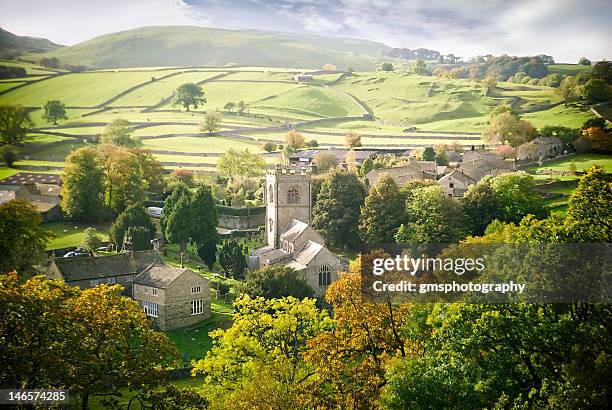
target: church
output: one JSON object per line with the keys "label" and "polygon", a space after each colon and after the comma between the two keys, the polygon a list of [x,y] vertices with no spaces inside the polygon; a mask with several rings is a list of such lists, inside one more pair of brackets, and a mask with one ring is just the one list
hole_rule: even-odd
{"label": "church", "polygon": [[278,166],[276,169],[267,173],[264,192],[266,207],[265,235],[266,245],[254,250],[248,261],[249,269],[256,269],[267,266],[281,264],[303,273],[307,281],[314,291],[316,296],[323,296],[329,284],[338,279],[338,272],[348,269],[347,262],[337,256],[325,247],[323,238],[310,226],[312,207],[311,182],[311,169],[297,169]]}

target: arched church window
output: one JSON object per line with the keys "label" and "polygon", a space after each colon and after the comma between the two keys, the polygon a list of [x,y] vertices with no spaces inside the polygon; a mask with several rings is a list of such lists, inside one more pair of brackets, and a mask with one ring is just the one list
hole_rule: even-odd
{"label": "arched church window", "polygon": [[274,199],[274,196],[272,184],[270,184],[268,188],[268,201],[269,203],[273,203]]}
{"label": "arched church window", "polygon": [[330,285],[331,281],[331,274],[332,270],[330,266],[326,264],[323,264],[319,269],[319,286],[322,286],[321,287]]}
{"label": "arched church window", "polygon": [[299,203],[300,198],[299,197],[299,191],[297,187],[292,187],[288,190],[287,195],[287,202],[290,204],[295,204]]}

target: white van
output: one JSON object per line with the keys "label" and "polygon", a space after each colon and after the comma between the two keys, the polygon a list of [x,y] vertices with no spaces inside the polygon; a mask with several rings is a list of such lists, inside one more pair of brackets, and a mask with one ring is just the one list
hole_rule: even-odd
{"label": "white van", "polygon": [[152,217],[156,218],[160,218],[162,216],[163,212],[163,208],[157,207],[148,207],[147,209],[147,213]]}

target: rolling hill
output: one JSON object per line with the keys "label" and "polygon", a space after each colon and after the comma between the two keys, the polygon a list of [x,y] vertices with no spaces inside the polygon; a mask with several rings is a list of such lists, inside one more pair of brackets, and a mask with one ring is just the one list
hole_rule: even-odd
{"label": "rolling hill", "polygon": [[25,53],[37,53],[51,51],[63,47],[46,39],[24,36],[19,36],[9,32],[0,28],[0,56],[5,57],[11,57]]}
{"label": "rolling hill", "polygon": [[100,36],[73,46],[65,47],[38,55],[36,59],[43,57],[56,57],[64,63],[87,66],[94,68],[113,68],[177,66],[224,66],[229,65],[252,66],[318,68],[327,63],[335,64],[341,71],[351,67],[356,70],[373,70],[378,62],[391,52],[392,48],[383,44],[359,39],[249,30],[229,30],[188,26],[161,26],[159,27],[144,27]]}

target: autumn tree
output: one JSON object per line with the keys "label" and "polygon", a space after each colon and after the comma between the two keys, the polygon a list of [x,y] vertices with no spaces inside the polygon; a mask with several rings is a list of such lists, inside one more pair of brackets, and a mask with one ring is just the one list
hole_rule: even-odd
{"label": "autumn tree", "polygon": [[140,146],[142,142],[131,137],[132,125],[128,120],[122,119],[116,119],[107,125],[102,136],[102,142],[125,147],[133,147]]}
{"label": "autumn tree", "polygon": [[335,65],[330,63],[327,63],[323,65],[322,68],[324,71],[334,71],[336,70],[336,66]]}
{"label": "autumn tree", "polygon": [[285,134],[285,142],[287,146],[290,146],[296,149],[300,148],[305,146],[305,139],[302,134],[297,131],[293,130],[291,130]]}
{"label": "autumn tree", "polygon": [[357,246],[359,242],[359,234],[358,229],[360,212],[360,208],[363,204],[366,194],[365,188],[355,173],[348,172],[335,168],[329,175],[322,185],[312,212],[312,225],[317,231],[321,232],[327,243],[336,246]]}
{"label": "autumn tree", "polygon": [[20,106],[0,106],[0,141],[4,144],[21,145],[26,139],[27,129],[34,125],[27,110]]}
{"label": "autumn tree", "polygon": [[251,298],[245,295],[234,303],[233,325],[227,329],[218,329],[211,332],[213,346],[206,354],[205,358],[195,363],[194,374],[205,376],[205,396],[220,408],[302,408],[311,393],[311,387],[314,376],[311,365],[305,363],[302,357],[307,348],[307,341],[320,331],[330,329],[331,324],[327,313],[317,308],[315,300],[307,298],[301,301],[293,297],[278,299]]}
{"label": "autumn tree", "polygon": [[328,152],[322,152],[318,153],[315,157],[314,162],[317,172],[321,173],[326,172],[338,166],[338,160],[335,155]]}
{"label": "autumn tree", "polygon": [[143,177],[143,171],[139,162],[139,157],[130,150],[125,147],[107,144],[100,147],[98,152],[104,168],[105,204],[113,213],[118,214],[128,206],[144,200],[144,191],[147,185]]}
{"label": "autumn tree", "polygon": [[280,298],[291,296],[301,300],[305,298],[314,296],[313,290],[302,273],[298,272],[291,268],[280,265],[270,265],[254,271],[246,271],[245,280],[239,287],[239,293],[243,293],[248,295],[252,298],[263,297],[267,299]]}
{"label": "autumn tree", "polygon": [[39,214],[30,204],[25,201],[17,199],[8,201],[0,204],[0,256],[0,273],[5,273],[14,270],[18,272],[21,278],[26,278],[34,273],[33,265],[37,264],[42,259],[43,253],[49,241],[55,235],[41,227],[41,218]]}
{"label": "autumn tree", "polygon": [[601,128],[596,127],[592,127],[586,129],[582,131],[582,138],[587,142],[588,142],[592,149],[601,151],[612,152],[612,133]]}
{"label": "autumn tree", "polygon": [[61,101],[57,100],[48,100],[43,107],[44,112],[41,117],[48,122],[57,125],[57,121],[69,119],[66,114],[65,105]]}
{"label": "autumn tree", "polygon": [[107,212],[104,202],[104,167],[95,148],[85,147],[70,153],[66,160],[66,164],[62,177],[61,200],[60,204],[65,217],[78,221],[96,222],[107,218]]}
{"label": "autumn tree", "polygon": [[399,190],[398,186],[390,175],[385,173],[378,180],[376,184],[370,190],[361,209],[359,229],[360,237],[365,244],[386,243],[392,243],[397,230],[402,223],[404,218],[404,199]]}
{"label": "autumn tree", "polygon": [[313,407],[332,408],[376,408],[385,379],[386,368],[393,357],[402,357],[411,356],[420,352],[421,347],[408,341],[402,329],[409,325],[406,320],[409,309],[408,305],[399,305],[388,303],[377,303],[366,299],[362,291],[360,270],[362,265],[368,263],[361,258],[383,257],[383,254],[369,254],[361,257],[352,265],[350,272],[341,275],[340,279],[332,283],[327,290],[325,299],[332,306],[334,325],[332,329],[319,332],[308,341],[308,349],[304,355],[306,362],[313,365],[317,376],[311,391],[310,403]]}
{"label": "autumn tree", "polygon": [[192,105],[196,110],[200,104],[206,103],[206,98],[204,97],[204,93],[201,87],[193,83],[187,83],[179,86],[175,92],[174,103],[175,105],[179,105],[184,107],[189,112]]}
{"label": "autumn tree", "polygon": [[345,136],[345,146],[351,149],[358,147],[361,147],[361,136],[358,134],[352,132],[348,132]]}
{"label": "autumn tree", "polygon": [[216,112],[207,112],[206,114],[205,121],[201,125],[201,130],[212,134],[220,129],[222,118],[220,113]]}
{"label": "autumn tree", "polygon": [[511,147],[517,147],[533,138],[536,129],[526,120],[521,119],[509,112],[504,112],[490,118],[488,127],[483,131],[482,136],[484,140],[488,142],[501,143],[507,142]]}

